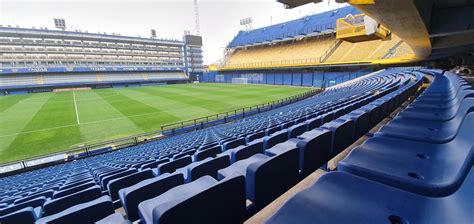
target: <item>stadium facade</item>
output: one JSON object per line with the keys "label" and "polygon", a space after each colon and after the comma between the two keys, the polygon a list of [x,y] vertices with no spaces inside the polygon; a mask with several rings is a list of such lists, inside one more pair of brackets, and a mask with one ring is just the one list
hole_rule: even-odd
{"label": "stadium facade", "polygon": [[91,87],[95,88],[147,84],[187,82],[190,74],[199,74],[203,72],[202,49],[202,39],[198,36],[187,35],[181,40],[171,40],[103,34],[98,34],[75,31],[67,31],[40,29],[33,29],[10,27],[0,27],[0,91],[5,94],[31,92],[50,91],[55,88],[78,87]]}
{"label": "stadium facade", "polygon": [[360,42],[345,41],[339,37],[338,27],[342,26],[340,20],[345,19],[364,29],[363,13],[352,6],[348,6],[321,13],[307,16],[297,19],[252,30],[241,30],[227,46],[225,58],[222,63],[210,67],[212,71],[204,75],[201,80],[202,82],[248,83],[305,86],[326,87],[341,83],[380,68],[385,64],[402,63],[413,61],[414,55],[409,45],[393,33],[386,39],[372,38],[368,41]]}

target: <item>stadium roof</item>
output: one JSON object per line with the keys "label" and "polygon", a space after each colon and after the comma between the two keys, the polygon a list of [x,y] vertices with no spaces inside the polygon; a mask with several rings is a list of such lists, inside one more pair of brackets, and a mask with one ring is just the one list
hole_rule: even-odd
{"label": "stadium roof", "polygon": [[92,33],[73,31],[50,30],[46,29],[21,28],[15,27],[0,27],[0,31],[3,36],[22,37],[20,36],[28,37],[32,37],[49,38],[47,37],[56,38],[62,36],[66,36],[70,39],[88,39],[100,41],[114,40],[122,42],[151,42],[155,43],[158,42],[166,44],[181,45],[184,43],[180,40],[164,39],[158,39],[139,37],[125,36],[108,34]]}

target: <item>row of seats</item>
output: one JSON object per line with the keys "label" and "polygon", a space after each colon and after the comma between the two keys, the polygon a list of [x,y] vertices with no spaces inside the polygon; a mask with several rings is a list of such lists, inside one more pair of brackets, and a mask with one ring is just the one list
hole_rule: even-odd
{"label": "row of seats", "polygon": [[0,223],[13,223],[69,223],[114,222],[125,218],[114,213],[114,209],[123,207],[130,221],[140,220],[145,223],[218,222],[240,222],[263,207],[304,177],[318,168],[368,130],[369,124],[376,123],[382,119],[402,101],[410,95],[406,90],[412,90],[421,84],[422,75],[401,69],[383,71],[363,79],[333,88],[313,98],[240,120],[232,124],[221,125],[166,139],[79,160],[2,179],[0,186]]}
{"label": "row of seats", "polygon": [[229,48],[233,48],[242,46],[259,44],[285,39],[294,38],[315,33],[326,32],[335,29],[337,19],[345,17],[350,14],[354,15],[360,13],[357,9],[351,6],[347,6],[336,10],[333,10],[293,20],[283,23],[273,25],[248,31],[240,31],[228,45]]}
{"label": "row of seats", "polygon": [[279,211],[269,219],[266,223],[439,223],[474,223],[473,211],[474,177],[472,170],[473,164],[474,112],[474,90],[471,85],[452,73],[433,70],[424,70],[434,76],[431,85],[411,104],[360,146],[354,149],[345,159],[340,162],[337,171],[325,174],[310,187],[287,201]]}

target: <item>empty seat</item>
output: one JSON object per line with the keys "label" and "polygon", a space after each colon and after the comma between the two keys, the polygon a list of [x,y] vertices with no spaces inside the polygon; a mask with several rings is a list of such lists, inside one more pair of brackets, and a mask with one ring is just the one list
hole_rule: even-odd
{"label": "empty seat", "polygon": [[273,154],[273,156],[257,161],[254,163],[249,164],[245,174],[247,198],[253,202],[251,210],[257,210],[262,208],[282,194],[291,187],[298,181],[299,169],[299,154],[298,149],[295,145],[286,143],[281,143],[267,150],[267,154]]}
{"label": "empty seat", "polygon": [[169,223],[241,223],[244,221],[245,209],[245,191],[244,178],[240,176],[231,177],[218,181],[209,176],[204,176],[190,183],[175,187],[161,195],[138,204],[142,223],[160,223],[164,224]]}
{"label": "empty seat", "polygon": [[0,216],[0,223],[5,224],[27,224],[34,223],[38,218],[41,214],[41,209],[42,208],[38,207],[36,209],[32,207],[28,207],[21,209],[3,216]]}
{"label": "empty seat", "polygon": [[190,182],[207,175],[214,177],[212,178],[217,178],[217,171],[230,165],[230,163],[229,156],[225,155],[221,156],[219,156],[215,158],[209,158],[205,160],[198,162],[193,163],[186,167],[186,182]]}
{"label": "empty seat", "polygon": [[245,176],[246,184],[246,194],[248,199],[252,201],[250,212],[255,211],[261,208],[273,200],[287,190],[297,182],[299,174],[299,154],[298,149],[295,144],[281,143],[266,151],[271,156],[260,154],[256,154],[246,159],[238,161],[228,167],[218,171],[218,175],[219,179],[235,175]]}
{"label": "empty seat", "polygon": [[321,126],[323,121],[322,120],[322,116],[317,116],[319,117],[312,118],[306,121],[305,123],[307,127],[307,130],[311,130],[313,129]]}
{"label": "empty seat", "polygon": [[164,158],[166,159],[160,159],[156,161],[149,162],[145,164],[144,164],[139,168],[142,170],[148,169],[148,168],[152,169],[157,167],[160,164],[165,163],[170,161],[169,158]]}
{"label": "empty seat", "polygon": [[91,201],[98,198],[102,196],[102,192],[99,186],[94,186],[87,189],[59,198],[48,200],[45,202],[43,208],[44,212],[44,216],[48,216],[54,214],[55,214],[75,205]]}
{"label": "empty seat", "polygon": [[288,138],[295,138],[300,135],[307,131],[307,127],[306,123],[301,123],[292,126],[288,128]]}
{"label": "empty seat", "polygon": [[131,170],[127,170],[117,173],[116,173],[113,175],[108,176],[103,179],[101,183],[102,189],[107,190],[108,183],[113,180],[126,176],[130,174],[136,173],[138,171],[135,169],[129,169]]}
{"label": "empty seat", "polygon": [[93,223],[102,219],[109,215],[114,213],[113,205],[111,200],[109,196],[103,196],[92,201],[85,203],[76,205],[54,215],[48,216],[42,218],[37,220],[36,224],[56,224],[68,223],[73,224]]}
{"label": "empty seat", "polygon": [[241,145],[245,145],[246,143],[245,138],[239,138],[229,141],[226,142],[222,144],[222,150],[225,151],[229,149],[231,149]]}
{"label": "empty seat", "polygon": [[473,223],[472,210],[473,206],[472,201],[474,177],[471,173],[462,185],[453,195],[437,198],[415,194],[342,172],[331,172],[322,176],[315,184],[291,198],[266,222],[270,224],[276,224],[297,223],[301,224],[312,223],[358,223],[362,224],[369,223],[428,223],[432,224],[443,223]]}
{"label": "empty seat", "polygon": [[255,140],[251,142],[244,146],[240,146],[222,153],[220,154],[225,155],[229,155],[230,157],[230,162],[233,163],[239,160],[245,159],[248,158],[253,155],[259,153],[263,153],[264,149],[263,148],[263,141],[264,140],[260,139],[259,140]]}
{"label": "empty seat", "polygon": [[157,168],[157,174],[159,175],[165,173],[171,173],[175,171],[177,169],[186,166],[192,162],[192,160],[191,156],[187,155],[185,157],[168,162],[167,163],[159,164]]}
{"label": "empty seat", "polygon": [[474,127],[474,114],[470,113],[465,119],[460,129],[459,133],[452,141],[442,144],[412,141],[405,139],[400,139],[384,137],[374,137],[368,140],[362,145],[356,148],[347,158],[340,162],[340,170],[348,172],[370,179],[389,185],[413,192],[433,196],[444,196],[453,193],[461,184],[472,166],[473,150],[472,138],[474,140],[474,133],[471,128]]}
{"label": "empty seat", "polygon": [[194,156],[196,161],[199,161],[205,159],[209,157],[214,157],[223,150],[222,149],[220,146],[215,146],[201,151],[197,151]]}
{"label": "empty seat", "polygon": [[265,129],[265,135],[267,136],[271,135],[276,132],[279,131],[283,130],[282,129],[280,125],[274,125],[276,126]]}
{"label": "empty seat", "polygon": [[316,128],[316,129],[306,132],[299,136],[298,137],[297,147],[299,148],[299,152],[300,170],[304,176],[308,175],[316,170],[324,164],[331,159],[332,139],[332,132],[326,129]]}
{"label": "empty seat", "polygon": [[89,181],[89,182],[84,183],[80,185],[66,189],[59,191],[58,191],[53,194],[53,198],[57,198],[61,197],[78,192],[96,185],[97,184],[93,181]]}
{"label": "empty seat", "polygon": [[267,149],[272,147],[277,144],[285,141],[288,140],[288,134],[286,129],[273,133],[272,135],[264,137],[263,140],[263,145],[264,149]]}
{"label": "empty seat", "polygon": [[24,202],[13,205],[11,205],[8,207],[1,209],[0,210],[0,216],[3,216],[18,210],[28,207],[32,207],[34,208],[43,206],[44,202],[46,201],[46,197],[42,196],[29,201]]}
{"label": "empty seat", "polygon": [[139,220],[138,211],[138,207],[139,203],[146,200],[157,196],[163,193],[176,186],[180,185],[184,183],[183,174],[164,174],[157,177],[153,178],[142,181],[132,186],[119,190],[119,197],[124,209],[126,212],[129,220],[134,221]]}
{"label": "empty seat", "polygon": [[154,177],[152,170],[148,169],[149,170],[146,170],[135,173],[116,179],[109,182],[107,188],[112,201],[115,201],[119,199],[118,192],[120,189],[128,187],[147,179]]}
{"label": "empty seat", "polygon": [[353,143],[354,139],[354,125],[352,121],[350,120],[341,119],[337,119],[335,120],[325,124],[320,127],[329,130],[333,132],[332,137],[332,146],[331,155],[334,156],[338,154],[342,151],[347,147]]}
{"label": "empty seat", "polygon": [[189,151],[182,152],[173,156],[173,159],[178,160],[176,159],[182,158],[186,156],[191,156],[196,153],[197,150],[195,149],[191,149],[193,150],[187,150]]}
{"label": "empty seat", "polygon": [[123,214],[118,213],[114,213],[114,214],[108,216],[96,222],[96,224],[131,224],[131,222],[125,219],[122,215]]}
{"label": "empty seat", "polygon": [[246,136],[246,142],[248,143],[253,141],[257,139],[263,138],[265,135],[265,131],[261,131],[259,132],[255,132],[257,133],[250,134]]}
{"label": "empty seat", "polygon": [[18,204],[32,200],[39,197],[43,197],[49,198],[53,196],[54,192],[54,190],[49,190],[41,192],[32,194],[25,197],[23,197],[14,201],[14,204]]}
{"label": "empty seat", "polygon": [[369,113],[365,111],[361,110],[356,110],[340,118],[344,119],[351,120],[354,122],[354,139],[358,139],[367,133],[371,128],[370,126],[369,128]]}

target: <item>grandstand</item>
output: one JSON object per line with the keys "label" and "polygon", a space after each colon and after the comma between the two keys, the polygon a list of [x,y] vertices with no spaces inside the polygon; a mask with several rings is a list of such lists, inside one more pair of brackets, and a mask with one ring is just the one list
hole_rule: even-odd
{"label": "grandstand", "polygon": [[339,9],[301,18],[283,23],[248,31],[240,31],[236,37],[232,40],[228,46],[228,54],[226,60],[220,69],[224,70],[229,69],[234,69],[280,67],[288,67],[316,65],[325,65],[347,63],[357,64],[360,63],[381,63],[385,60],[390,59],[396,59],[405,61],[414,59],[414,55],[409,46],[394,33],[389,39],[379,39],[362,42],[352,42],[346,41],[336,38],[336,26],[338,19],[342,19],[348,16],[359,15],[362,13],[350,5]]}
{"label": "grandstand", "polygon": [[[110,68],[135,67],[134,72],[85,72],[75,71],[84,83],[140,83],[142,79],[179,82],[189,80],[189,74],[198,73],[200,82],[259,84],[254,86],[278,88],[274,85],[315,87],[310,93],[286,100],[254,107],[220,117],[178,122],[178,128],[161,134],[157,139],[142,141],[118,149],[113,145],[50,161],[28,167],[24,161],[0,168],[0,223],[245,223],[390,223],[395,224],[430,223],[474,223],[474,176],[470,173],[473,167],[474,87],[449,68],[473,61],[474,44],[472,22],[473,5],[467,1],[377,0],[340,0],[352,6],[249,31],[240,31],[228,45],[224,63],[211,66],[208,72],[200,74],[200,41],[190,36],[182,42],[160,40],[184,50],[182,57],[150,66],[157,70],[141,70],[142,65],[112,64]],[[43,85],[60,86],[72,74],[64,71],[43,74],[41,68],[16,68],[16,63],[8,62],[5,77],[16,86]],[[364,18],[364,33],[360,24],[351,28],[353,32],[340,35],[337,23]],[[296,0],[278,0],[289,8],[320,1]],[[455,10],[465,21],[447,18],[446,10]],[[300,188],[302,182],[309,182],[308,187]],[[48,69],[59,65],[43,64]],[[437,20],[441,14],[447,21]],[[456,26],[455,20],[466,26]]]}
{"label": "grandstand", "polygon": [[0,90],[3,94],[20,93],[40,91],[50,91],[56,87],[85,86],[93,87],[100,86],[106,86],[148,83],[178,83],[187,82],[190,74],[199,74],[203,73],[202,56],[202,41],[200,36],[185,35],[183,41],[135,37],[105,34],[98,34],[76,31],[65,31],[9,27],[0,27],[0,84]]}

